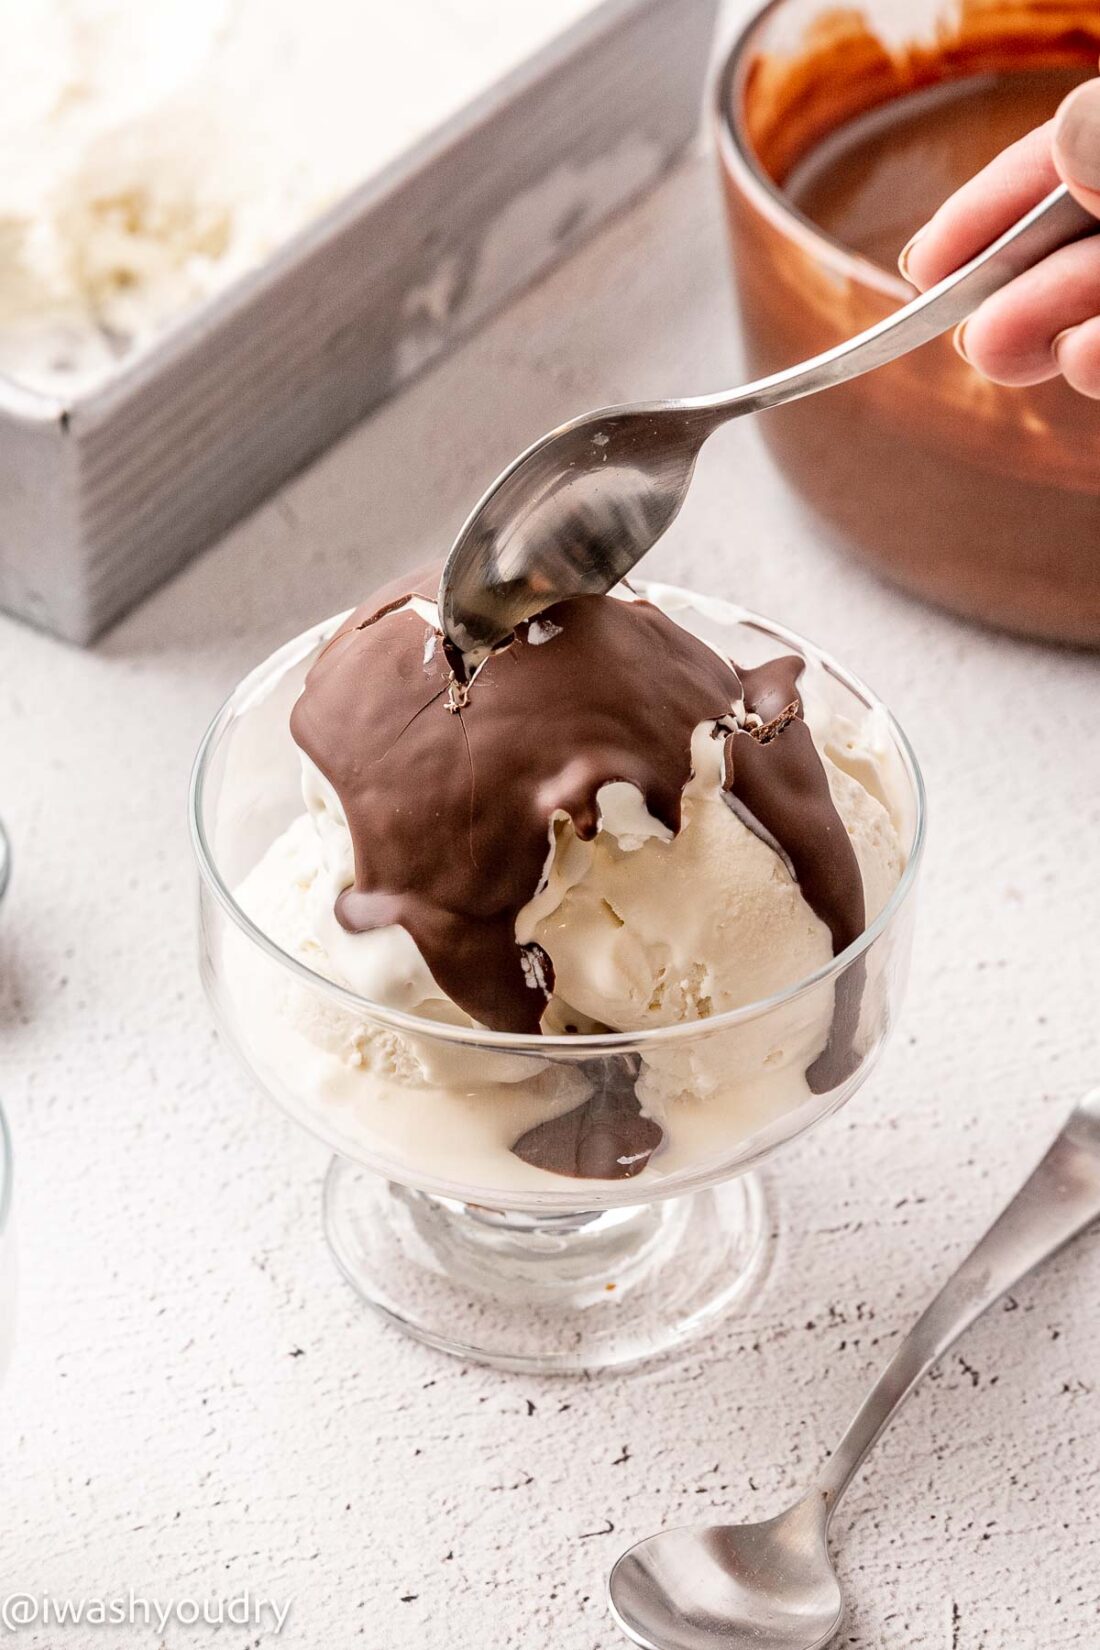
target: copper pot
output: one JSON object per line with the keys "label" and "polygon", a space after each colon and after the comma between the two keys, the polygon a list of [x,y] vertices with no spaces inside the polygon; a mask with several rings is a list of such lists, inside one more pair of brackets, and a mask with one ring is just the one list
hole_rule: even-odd
{"label": "copper pot", "polygon": [[[1064,5],[1055,0],[968,0],[948,24],[934,0],[872,0],[860,11],[831,9],[820,0],[775,0],[760,11],[735,45],[718,80],[719,146],[744,334],[751,372],[761,376],[829,346],[875,322],[912,295],[893,264],[902,243],[944,194],[1008,141],[1054,109],[1069,85],[1095,71],[1100,48],[1100,6]],[[851,384],[762,415],[761,426],[779,466],[799,492],[877,572],[944,606],[1002,627],[1058,641],[1100,645],[1100,406],[1076,395],[1060,380],[1023,390],[992,386],[966,365],[946,338]],[[853,211],[849,186],[892,147],[895,175],[879,171],[878,190]],[[857,225],[847,244],[835,233],[837,223]]]}

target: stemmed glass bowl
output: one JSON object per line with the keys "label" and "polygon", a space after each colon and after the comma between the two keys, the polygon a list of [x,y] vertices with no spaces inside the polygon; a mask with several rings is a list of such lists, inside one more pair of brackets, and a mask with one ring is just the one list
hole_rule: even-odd
{"label": "stemmed glass bowl", "polygon": [[[637,1363],[695,1336],[746,1296],[764,1275],[774,1223],[756,1167],[849,1099],[870,1072],[893,1023],[904,988],[924,824],[923,786],[911,747],[889,712],[862,683],[803,638],[730,603],[658,586],[641,587],[681,624],[745,667],[793,650],[806,658],[817,713],[833,759],[876,787],[888,804],[904,855],[904,872],[887,904],[856,942],[811,975],[764,1000],[705,1019],[633,1033],[528,1037],[432,1020],[371,1003],[314,969],[308,940],[267,933],[250,915],[240,887],[271,845],[303,811],[300,760],[287,723],[308,669],[346,615],[336,616],[284,645],[240,683],[215,717],[199,748],[191,791],[192,832],[200,870],[201,975],[223,1034],[261,1089],[335,1151],[324,1188],[324,1228],[338,1265],[363,1298],[406,1332],[448,1352],[513,1370],[577,1370]],[[624,1068],[639,1074],[637,1093],[654,1095],[664,1143],[636,1178],[588,1181],[551,1173],[521,1160],[509,1149],[525,1131],[622,1082]],[[842,993],[859,1007],[853,1055],[828,1083],[806,1081]]]}

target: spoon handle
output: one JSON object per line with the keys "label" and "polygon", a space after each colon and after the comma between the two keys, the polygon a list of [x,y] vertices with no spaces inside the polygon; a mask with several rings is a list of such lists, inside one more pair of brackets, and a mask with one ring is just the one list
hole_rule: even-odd
{"label": "spoon handle", "polygon": [[1100,1216],[1100,1088],[1078,1105],[1042,1162],[915,1324],[874,1386],[818,1479],[816,1491],[824,1498],[829,1518],[862,1462],[917,1383],[969,1326],[1014,1284]]}
{"label": "spoon handle", "polygon": [[1085,210],[1063,185],[1055,189],[987,248],[941,282],[867,330],[825,352],[725,395],[681,402],[681,408],[714,415],[714,426],[736,416],[776,406],[862,375],[901,356],[959,324],[988,297],[1054,251],[1100,229],[1100,221]]}

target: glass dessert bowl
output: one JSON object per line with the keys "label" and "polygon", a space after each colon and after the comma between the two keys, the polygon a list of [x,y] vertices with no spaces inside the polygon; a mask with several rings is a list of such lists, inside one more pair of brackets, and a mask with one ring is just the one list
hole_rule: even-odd
{"label": "glass dessert bowl", "polygon": [[[717,811],[683,791],[689,816],[679,837],[727,825],[761,876],[731,893],[734,924],[751,905],[761,935],[744,977],[761,989],[725,1010],[698,935],[714,933],[702,916],[690,929],[695,964],[668,969],[675,942],[658,942],[667,964],[643,979],[642,1029],[614,1030],[570,1008],[554,1022],[540,945],[524,946],[525,983],[546,988],[546,1020],[531,1034],[486,1027],[438,992],[425,1013],[351,989],[335,961],[371,935],[311,923],[319,878],[314,837],[348,829],[331,796],[303,816],[302,754],[289,729],[311,667],[342,637],[353,645],[364,627],[341,614],[286,644],[239,685],[206,732],[192,780],[192,829],[200,870],[201,976],[225,1036],[261,1088],[335,1151],[323,1194],[326,1234],[341,1269],[363,1298],[411,1335],[461,1356],[520,1370],[582,1369],[636,1363],[693,1337],[744,1297],[763,1273],[773,1224],[754,1168],[846,1101],[870,1072],[894,1020],[904,987],[924,823],[923,782],[904,733],[870,690],[808,642],[731,604],[660,586],[638,586],[638,593],[715,658],[736,658],[746,683],[777,657],[797,654],[805,724],[846,801],[848,836],[892,866],[861,933],[833,955],[821,954],[821,923],[803,907],[790,856],[759,823],[743,831],[741,800],[724,794]],[[578,979],[571,1001],[579,1001],[589,962],[609,992],[641,967],[634,944],[644,919],[676,929],[698,862],[669,854],[670,832],[644,845],[651,874],[644,899],[631,906],[614,877],[641,877],[637,812],[606,853],[600,886],[587,907],[562,904],[536,930],[552,954],[557,991]],[[771,965],[787,933],[814,936],[813,966]],[[551,860],[579,850],[561,822],[551,829]],[[757,743],[788,727],[793,704],[765,727],[750,714]],[[572,922],[581,940],[575,957],[551,935]],[[662,992],[682,994],[662,1024]],[[401,953],[410,980],[423,961]],[[717,891],[699,889],[709,908],[723,903]],[[543,618],[539,643],[561,633]]]}

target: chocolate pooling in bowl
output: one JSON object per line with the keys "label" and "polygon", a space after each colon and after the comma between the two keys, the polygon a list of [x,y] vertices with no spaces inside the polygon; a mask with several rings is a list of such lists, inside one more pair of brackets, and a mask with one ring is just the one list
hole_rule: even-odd
{"label": "chocolate pooling in bowl", "polygon": [[642,1171],[664,1136],[659,1124],[644,1115],[635,1090],[641,1060],[635,1053],[582,1063],[580,1069],[593,1085],[594,1094],[570,1111],[532,1127],[517,1140],[512,1149],[518,1157],[537,1167],[578,1178],[614,1179],[631,1178]]}
{"label": "chocolate pooling in bowl", "polygon": [[[794,656],[743,673],[647,601],[585,596],[553,606],[519,629],[456,693],[456,674],[441,635],[425,617],[438,583],[438,567],[387,587],[352,614],[315,661],[291,717],[292,736],[336,792],[352,838],[355,880],[337,899],[336,918],[353,933],[398,923],[410,933],[440,989],[478,1022],[492,1029],[536,1035],[553,985],[552,961],[537,947],[517,944],[516,919],[544,877],[555,818],[567,817],[583,841],[599,830],[598,792],[613,781],[635,785],[653,818],[678,833],[695,729],[709,721],[726,741],[726,787],[738,804],[778,844],[838,952],[863,929],[864,909],[859,867],[801,712],[796,682],[804,661]],[[633,1088],[637,1062],[627,1062],[618,1076],[566,1117],[527,1132],[514,1150],[556,1173],[615,1178],[638,1172],[661,1139],[659,1127],[643,1115]],[[855,1032],[840,1025],[839,997],[830,1044]]]}

